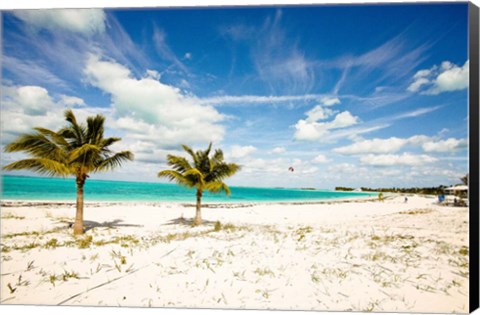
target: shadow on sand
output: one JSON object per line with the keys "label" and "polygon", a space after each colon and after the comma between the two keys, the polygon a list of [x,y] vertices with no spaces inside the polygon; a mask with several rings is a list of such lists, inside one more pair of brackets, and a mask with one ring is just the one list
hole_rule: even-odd
{"label": "shadow on sand", "polygon": [[139,225],[122,223],[123,221],[124,220],[115,219],[117,220],[101,222],[103,223],[92,221],[85,221],[84,219],[84,230],[85,232],[91,229],[98,227],[106,227],[110,228],[123,227],[143,227],[143,225]]}
{"label": "shadow on sand", "polygon": [[[164,224],[165,225],[178,225],[193,226],[193,218],[189,219],[184,218],[182,217],[178,217],[180,218],[173,219]],[[199,226],[212,224],[212,225],[216,223],[216,221],[214,221],[202,220],[202,224]]]}

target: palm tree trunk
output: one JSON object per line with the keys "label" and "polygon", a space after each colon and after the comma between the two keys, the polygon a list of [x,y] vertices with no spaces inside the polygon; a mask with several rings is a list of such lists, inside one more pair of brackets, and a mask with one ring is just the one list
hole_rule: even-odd
{"label": "palm tree trunk", "polygon": [[197,189],[196,197],[197,197],[196,209],[196,213],[193,224],[195,226],[201,225],[202,224],[201,211],[201,203],[202,191],[201,189]]}
{"label": "palm tree trunk", "polygon": [[73,229],[74,235],[80,235],[84,233],[83,220],[84,195],[84,187],[85,179],[77,177],[76,183],[77,185],[77,189],[76,210],[76,215],[74,224]]}

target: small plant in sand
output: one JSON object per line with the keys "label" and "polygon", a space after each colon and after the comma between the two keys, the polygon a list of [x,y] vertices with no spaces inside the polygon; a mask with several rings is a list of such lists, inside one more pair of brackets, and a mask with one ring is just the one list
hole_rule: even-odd
{"label": "small plant in sand", "polygon": [[77,239],[76,243],[80,249],[85,249],[90,247],[92,243],[93,239],[94,238],[90,235],[87,236],[82,238]]}
{"label": "small plant in sand", "polygon": [[295,232],[296,238],[297,236],[297,241],[300,241],[304,239],[307,233],[311,233],[313,231],[312,227],[308,226],[304,227],[302,227],[296,230]]}
{"label": "small plant in sand", "polygon": [[461,246],[463,247],[459,250],[459,254],[461,254],[463,256],[468,256],[469,254],[469,248],[465,246]]}
{"label": "small plant in sand", "polygon": [[55,238],[50,239],[47,243],[45,243],[44,247],[48,249],[49,248],[55,249],[55,248],[59,246],[58,240]]}
{"label": "small plant in sand", "polygon": [[27,263],[27,266],[26,271],[29,271],[33,269],[34,267],[35,269],[34,265],[34,261],[31,261]]}
{"label": "small plant in sand", "polygon": [[209,156],[211,151],[212,143],[205,151],[199,150],[196,152],[186,145],[182,145],[183,149],[192,157],[192,165],[185,157],[171,155],[167,155],[168,165],[172,167],[172,170],[165,170],[158,173],[158,177],[165,177],[172,181],[189,188],[196,188],[196,213],[193,224],[197,226],[202,223],[201,212],[201,199],[205,190],[214,193],[223,191],[230,196],[230,190],[223,180],[234,175],[240,168],[238,164],[224,162],[224,158],[222,150],[216,149],[212,157]]}
{"label": "small plant in sand", "polygon": [[18,288],[14,288],[11,284],[12,283],[8,283],[7,286],[10,292],[10,294],[13,294],[17,289]]}
{"label": "small plant in sand", "polygon": [[261,276],[265,276],[267,275],[273,277],[275,277],[275,274],[267,267],[263,268],[257,268],[254,272],[257,274]]}
{"label": "small plant in sand", "polygon": [[113,154],[109,147],[116,142],[120,141],[120,138],[104,138],[104,127],[105,117],[101,115],[92,116],[87,118],[87,124],[79,124],[72,110],[68,109],[64,115],[68,125],[57,131],[36,127],[34,132],[22,135],[5,146],[5,152],[24,152],[30,155],[30,158],[17,161],[4,166],[3,170],[20,170],[27,169],[42,174],[53,176],[75,176],[77,189],[76,216],[73,228],[75,235],[84,234],[83,221],[84,191],[84,185],[90,173],[110,170],[119,166],[127,160],[133,160],[133,155],[129,150]]}
{"label": "small plant in sand", "polygon": [[120,251],[116,252],[117,251],[113,250],[112,249],[111,256],[113,258],[114,266],[120,273],[122,270],[121,266],[127,264],[127,261],[126,256],[122,255],[122,254]]}
{"label": "small plant in sand", "polygon": [[413,215],[426,214],[432,213],[434,211],[431,209],[413,209],[413,210],[398,212],[401,214]]}
{"label": "small plant in sand", "polygon": [[61,278],[64,282],[69,280],[70,279],[80,279],[78,273],[71,271],[69,272],[65,270],[63,274],[62,273]]}
{"label": "small plant in sand", "polygon": [[23,216],[18,216],[11,213],[6,213],[0,217],[2,218],[0,219],[11,219],[22,220],[26,218]]}

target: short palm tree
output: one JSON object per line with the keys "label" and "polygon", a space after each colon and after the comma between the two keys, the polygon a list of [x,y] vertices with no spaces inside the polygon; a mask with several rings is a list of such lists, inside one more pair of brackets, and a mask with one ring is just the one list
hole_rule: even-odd
{"label": "short palm tree", "polygon": [[240,170],[240,166],[236,164],[224,162],[224,158],[222,150],[218,149],[214,152],[213,156],[209,157],[212,145],[211,142],[207,150],[194,152],[189,146],[182,145],[183,149],[192,157],[192,165],[185,157],[171,155],[167,155],[168,165],[172,167],[172,170],[165,170],[158,173],[158,177],[165,177],[181,185],[191,188],[196,188],[196,213],[193,224],[198,225],[202,224],[201,211],[201,199],[204,191],[215,192],[224,192],[229,196],[231,193],[229,187],[222,181],[226,178],[230,177]]}
{"label": "short palm tree", "polygon": [[5,152],[25,152],[32,157],[20,160],[4,166],[4,170],[17,170],[28,169],[38,173],[53,176],[75,176],[77,189],[76,208],[76,216],[73,228],[75,236],[83,233],[84,184],[90,173],[110,170],[120,165],[127,160],[133,160],[133,154],[129,151],[114,153],[108,148],[114,143],[121,140],[120,138],[103,138],[105,117],[101,115],[92,116],[87,118],[87,124],[78,124],[74,113],[70,109],[65,111],[65,119],[70,124],[56,132],[43,128],[34,128],[35,132],[22,135],[5,147]]}

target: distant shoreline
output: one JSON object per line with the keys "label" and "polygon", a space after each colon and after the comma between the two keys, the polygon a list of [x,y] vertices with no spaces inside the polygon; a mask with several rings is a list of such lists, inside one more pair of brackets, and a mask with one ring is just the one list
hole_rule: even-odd
{"label": "distant shoreline", "polygon": [[[330,204],[379,201],[377,196],[357,196],[359,197],[341,198],[336,198],[320,200],[307,200],[285,201],[252,201],[246,202],[242,201],[222,202],[202,202],[202,207],[209,208],[231,208],[250,207],[258,205],[307,205]],[[74,207],[76,205],[76,201],[66,200],[37,200],[15,199],[4,199],[2,198],[0,202],[0,207],[33,207],[70,206]],[[85,206],[91,206],[96,207],[101,206],[124,205],[146,205],[150,206],[179,205],[186,207],[195,207],[195,201],[188,202],[182,201],[126,201],[85,201]],[[392,198],[396,195],[392,194],[385,198]]]}

